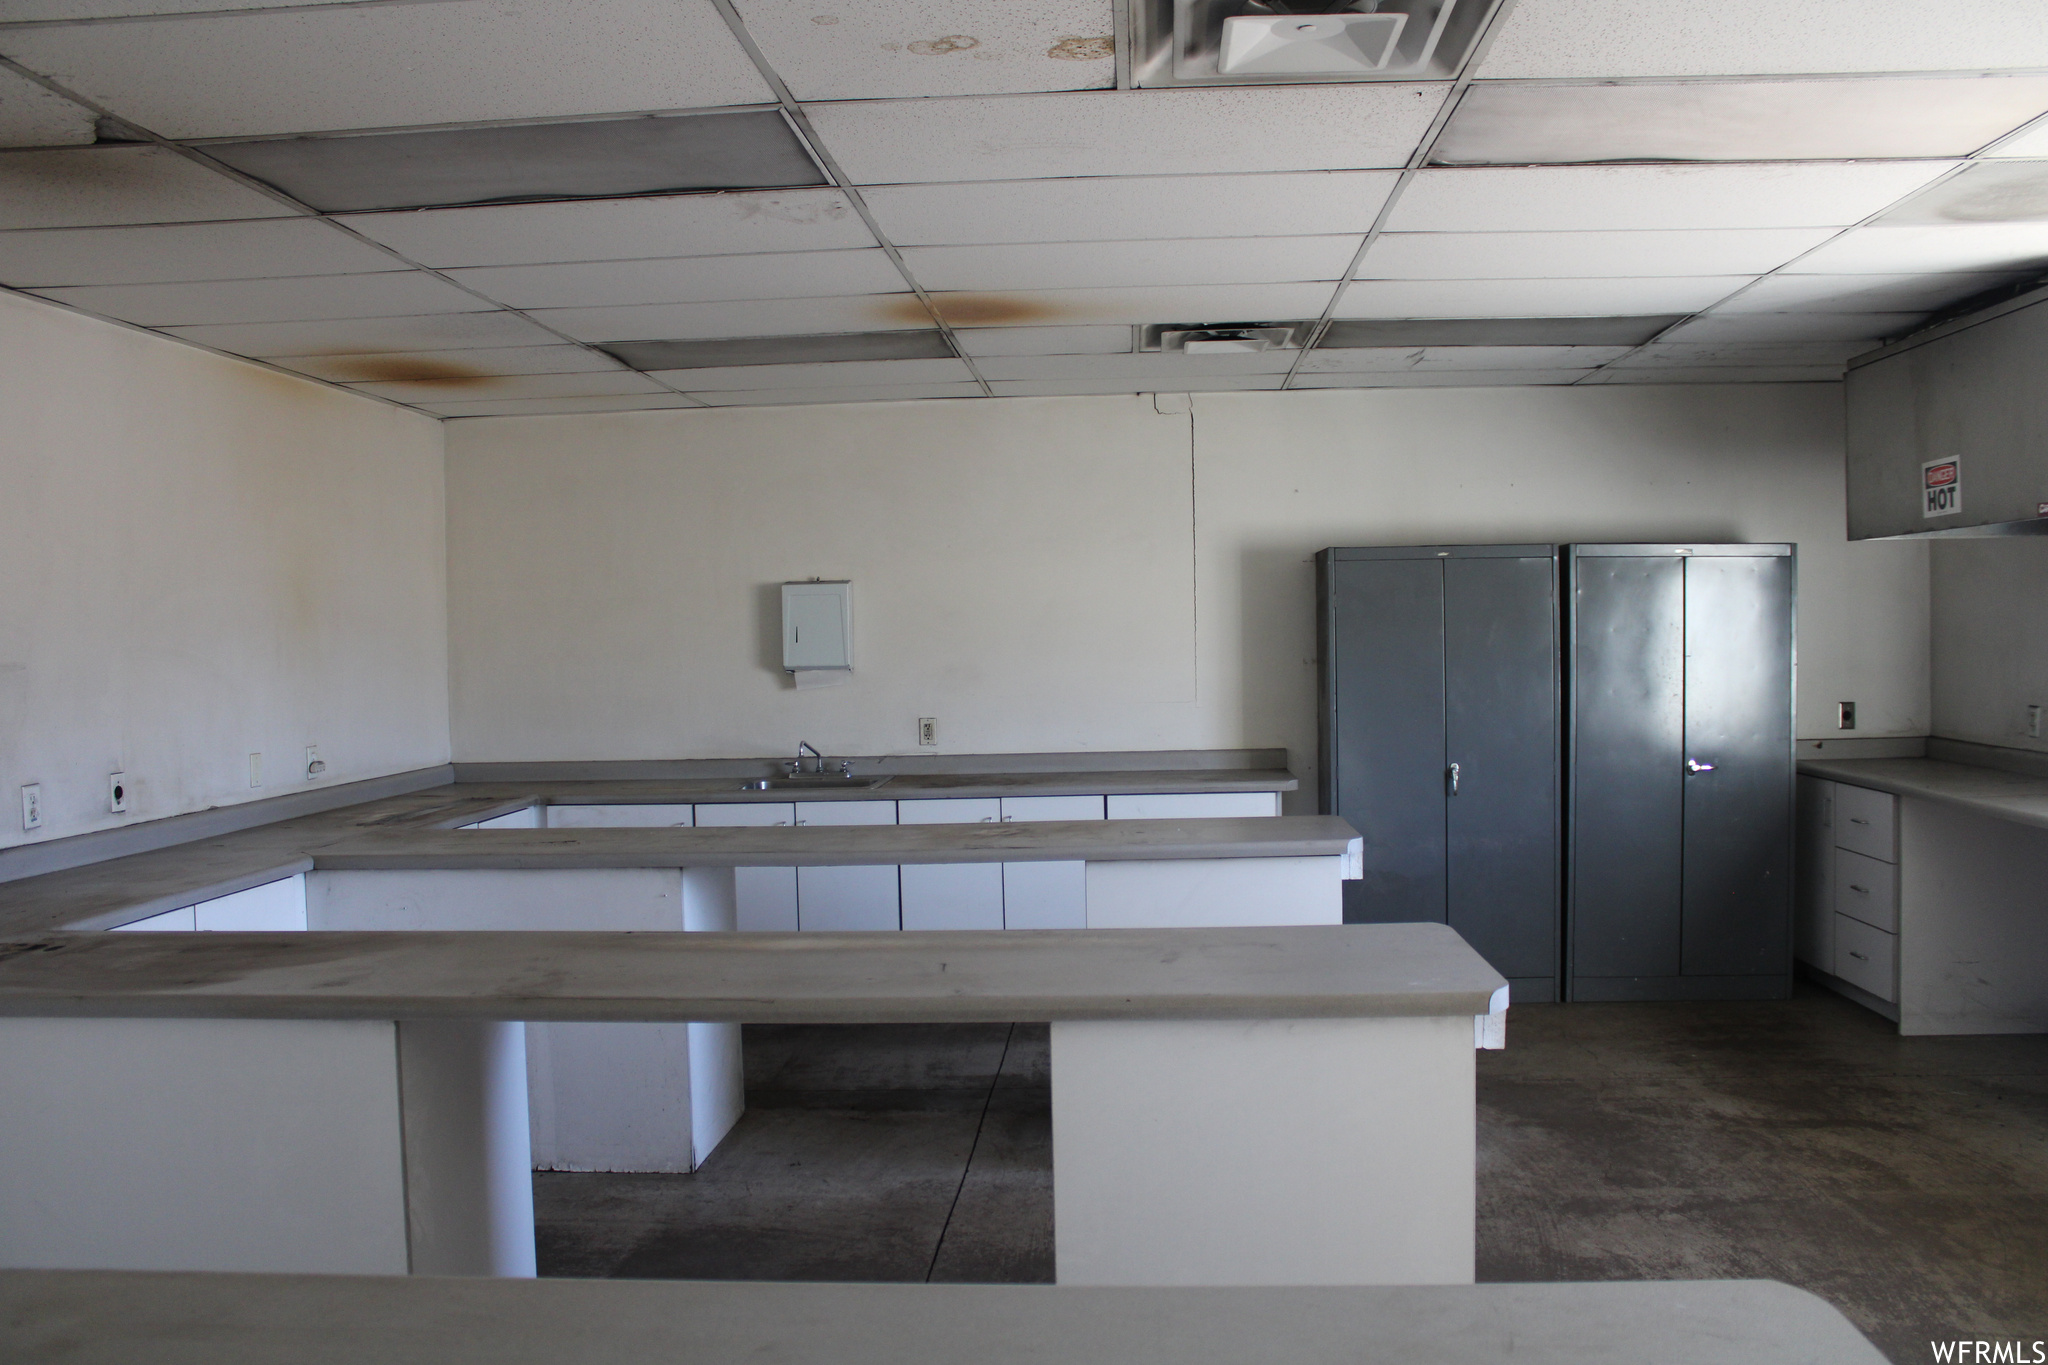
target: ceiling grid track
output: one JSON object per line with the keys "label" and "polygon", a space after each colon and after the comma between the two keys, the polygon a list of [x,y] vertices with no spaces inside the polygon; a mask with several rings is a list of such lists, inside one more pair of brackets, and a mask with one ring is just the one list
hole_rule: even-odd
{"label": "ceiling grid track", "polygon": [[795,99],[780,76],[768,62],[730,0],[709,0],[774,94],[782,111],[833,184],[845,197],[952,348],[986,398],[995,394],[973,359],[960,344],[956,332],[945,319],[931,295],[916,278],[896,246],[884,232],[855,185],[818,136],[800,103]]}

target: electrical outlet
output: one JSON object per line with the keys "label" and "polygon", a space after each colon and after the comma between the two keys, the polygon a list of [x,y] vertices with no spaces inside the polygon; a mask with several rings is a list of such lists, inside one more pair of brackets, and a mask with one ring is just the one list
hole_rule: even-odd
{"label": "electrical outlet", "polygon": [[252,788],[259,788],[262,784],[262,754],[258,752],[248,754],[248,785]]}
{"label": "electrical outlet", "polygon": [[936,735],[936,719],[932,717],[918,718],[917,727],[917,742],[920,747],[935,747],[938,743]]}
{"label": "electrical outlet", "polygon": [[319,755],[317,746],[307,746],[305,750],[305,776],[307,781],[315,780],[317,776],[325,771],[326,765]]}
{"label": "electrical outlet", "polygon": [[108,784],[109,812],[114,813],[127,813],[129,808],[129,789],[124,773],[117,772],[109,775]]}
{"label": "electrical outlet", "polygon": [[2026,707],[2026,733],[2029,738],[2039,739],[2043,737],[2043,706],[2039,704],[2031,704]]}
{"label": "electrical outlet", "polygon": [[32,831],[41,828],[43,820],[42,811],[42,793],[40,783],[24,785],[21,789],[22,817],[22,827],[24,831]]}
{"label": "electrical outlet", "polygon": [[1856,726],[1856,703],[1852,701],[1838,702],[1838,728],[1842,730],[1854,730]]}

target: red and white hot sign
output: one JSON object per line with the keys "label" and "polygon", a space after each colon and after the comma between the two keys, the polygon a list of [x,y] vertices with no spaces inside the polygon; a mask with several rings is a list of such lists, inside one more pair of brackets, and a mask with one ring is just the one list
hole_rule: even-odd
{"label": "red and white hot sign", "polygon": [[1960,512],[1960,461],[1958,456],[1923,464],[1923,518],[1932,518]]}

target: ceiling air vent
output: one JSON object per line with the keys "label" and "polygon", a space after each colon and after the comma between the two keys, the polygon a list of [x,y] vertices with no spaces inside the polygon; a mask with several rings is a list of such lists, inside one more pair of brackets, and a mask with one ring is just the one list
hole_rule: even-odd
{"label": "ceiling air vent", "polygon": [[1137,350],[1143,352],[1182,352],[1193,355],[1245,354],[1276,350],[1299,349],[1311,326],[1308,322],[1257,323],[1198,325],[1180,324],[1152,324],[1142,327]]}
{"label": "ceiling air vent", "polygon": [[1455,77],[1497,0],[1133,0],[1134,81],[1141,86],[1439,80]]}

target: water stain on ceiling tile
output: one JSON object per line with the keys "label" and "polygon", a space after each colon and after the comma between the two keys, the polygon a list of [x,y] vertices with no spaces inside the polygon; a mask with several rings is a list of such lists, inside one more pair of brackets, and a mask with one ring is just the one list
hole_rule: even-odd
{"label": "water stain on ceiling tile", "polygon": [[[942,321],[956,327],[1007,326],[1065,320],[1068,315],[1067,309],[1029,294],[957,292],[932,295],[933,303]],[[920,321],[927,317],[926,310],[915,296],[892,296],[881,307],[882,316],[893,321]]]}
{"label": "water stain on ceiling tile", "polygon": [[349,382],[374,382],[431,385],[438,389],[463,390],[488,388],[502,377],[457,363],[436,359],[399,354],[336,356],[330,363],[330,371],[337,379]]}
{"label": "water stain on ceiling tile", "polygon": [[827,9],[814,0],[735,0],[748,31],[799,100],[878,99],[1108,88],[1114,85],[1114,44],[1111,0],[913,0],[874,0]]}
{"label": "water stain on ceiling tile", "polygon": [[1089,61],[1113,59],[1115,52],[1114,36],[1080,37],[1062,37],[1045,53],[1050,59],[1066,61]]}
{"label": "water stain on ceiling tile", "polygon": [[1877,221],[1881,224],[1975,224],[2040,222],[2048,219],[2048,161],[2013,161],[1979,163],[1915,196]]}

